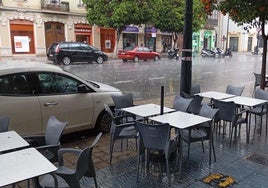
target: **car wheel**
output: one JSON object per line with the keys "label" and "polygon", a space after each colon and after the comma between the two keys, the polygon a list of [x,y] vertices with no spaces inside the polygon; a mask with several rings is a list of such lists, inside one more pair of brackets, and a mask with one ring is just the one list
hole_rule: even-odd
{"label": "car wheel", "polygon": [[127,62],[127,59],[123,59],[123,62]]}
{"label": "car wheel", "polygon": [[158,61],[159,60],[159,56],[155,56],[154,59],[154,61]]}
{"label": "car wheel", "polygon": [[64,57],[63,57],[62,62],[64,65],[68,65],[72,62],[71,61],[70,57],[66,56]]}
{"label": "car wheel", "polygon": [[100,132],[108,132],[110,131],[110,127],[112,120],[112,118],[108,112],[104,111],[99,115],[99,116],[97,120],[95,129]]}
{"label": "car wheel", "polygon": [[102,64],[103,62],[104,61],[102,56],[98,56],[96,61],[98,64]]}
{"label": "car wheel", "polygon": [[138,62],[139,61],[139,57],[137,56],[134,57],[134,62]]}

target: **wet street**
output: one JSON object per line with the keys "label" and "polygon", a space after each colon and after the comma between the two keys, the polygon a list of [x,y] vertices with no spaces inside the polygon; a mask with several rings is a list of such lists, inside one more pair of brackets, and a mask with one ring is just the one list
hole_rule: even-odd
{"label": "wet street", "polygon": [[[180,86],[181,60],[170,60],[166,58],[163,58],[159,61],[141,61],[138,63],[130,62],[124,63],[119,60],[112,60],[99,65],[100,64],[76,64],[63,67],[67,70],[78,75],[83,78],[108,84],[119,88],[121,91],[134,93],[134,98],[137,100],[156,98],[160,96],[160,87],[165,85],[165,95],[168,96],[173,95],[179,92]],[[226,84],[232,84],[238,86],[245,86],[244,94],[247,95],[253,91],[254,76],[253,72],[261,73],[261,56],[254,56],[249,53],[235,53],[232,58],[227,57],[223,59],[207,58],[203,58],[199,56],[193,57],[192,64],[192,83],[200,83],[202,91],[214,90],[219,91],[225,91]]]}

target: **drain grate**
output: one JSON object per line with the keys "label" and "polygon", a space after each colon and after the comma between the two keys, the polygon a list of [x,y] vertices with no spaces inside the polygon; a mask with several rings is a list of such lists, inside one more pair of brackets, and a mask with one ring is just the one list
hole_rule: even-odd
{"label": "drain grate", "polygon": [[266,166],[268,166],[268,156],[264,154],[256,153],[252,153],[254,154],[251,154],[244,159],[246,159],[259,164]]}

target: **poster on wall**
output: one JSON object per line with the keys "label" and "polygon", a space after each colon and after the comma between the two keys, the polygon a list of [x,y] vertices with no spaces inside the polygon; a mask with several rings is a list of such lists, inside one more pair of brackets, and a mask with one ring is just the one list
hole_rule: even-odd
{"label": "poster on wall", "polygon": [[29,44],[30,40],[28,36],[14,36],[14,40],[15,52],[29,52],[30,50]]}
{"label": "poster on wall", "polygon": [[107,49],[111,49],[111,40],[105,40],[105,48]]}

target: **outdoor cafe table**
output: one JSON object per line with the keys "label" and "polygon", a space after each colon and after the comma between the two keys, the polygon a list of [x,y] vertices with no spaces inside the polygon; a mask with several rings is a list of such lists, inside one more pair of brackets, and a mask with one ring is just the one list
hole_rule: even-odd
{"label": "outdoor cafe table", "polygon": [[[150,120],[161,123],[169,123],[169,125],[173,127],[178,129],[180,134],[180,138],[179,145],[180,143],[179,162],[179,171],[180,177],[181,179],[182,163],[182,153],[183,133],[183,129],[189,128],[199,124],[211,121],[211,119],[209,118],[203,117],[201,116],[188,113],[179,111],[175,111],[177,112],[167,113],[165,114],[152,117],[149,118],[149,121]],[[211,159],[211,141],[210,143],[209,156]]]}
{"label": "outdoor cafe table", "polygon": [[0,133],[0,153],[8,151],[25,147],[29,146],[29,143],[20,136],[17,132],[13,131],[6,131],[8,132],[4,132]]}
{"label": "outdoor cafe table", "polygon": [[198,95],[202,97],[212,99],[212,98],[217,100],[221,100],[233,97],[235,97],[235,95],[231,94],[224,93],[215,91],[209,91],[207,92],[198,93],[195,95]]}
{"label": "outdoor cafe table", "polygon": [[[232,101],[236,104],[249,107],[250,109],[258,105],[259,105],[263,104],[267,102],[266,100],[259,99],[248,97],[240,96],[237,96],[230,98],[222,100],[227,102]],[[251,114],[249,114],[250,118],[249,119],[248,125],[249,127],[247,135],[247,142],[249,142],[250,132],[251,116]]]}
{"label": "outdoor cafe table", "polygon": [[[160,105],[154,104],[142,104],[144,105],[140,105],[124,108],[120,109],[122,110],[129,113],[134,114],[143,118],[144,119],[152,116],[159,115],[160,113]],[[164,107],[163,109],[163,113],[167,113],[175,111],[175,110],[170,108]]]}
{"label": "outdoor cafe table", "polygon": [[39,152],[34,148],[26,148],[28,149],[24,149],[11,152],[0,155],[0,168],[1,166],[0,175],[0,187],[12,184],[29,179],[42,175],[56,171],[58,169]]}

